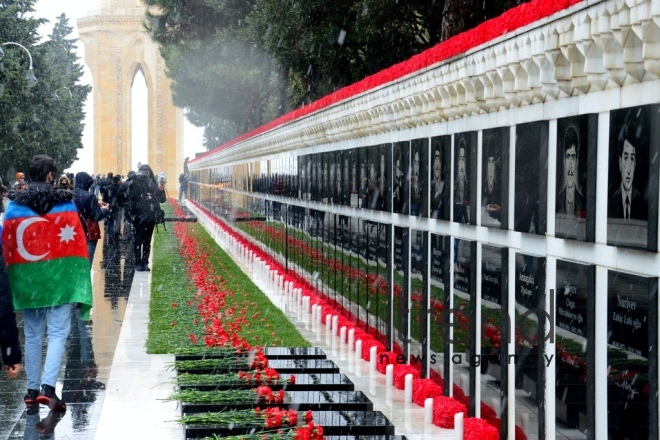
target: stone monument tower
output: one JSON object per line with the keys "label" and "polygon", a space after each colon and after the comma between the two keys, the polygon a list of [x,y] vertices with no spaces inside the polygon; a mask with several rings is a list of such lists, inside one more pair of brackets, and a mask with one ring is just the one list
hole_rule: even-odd
{"label": "stone monument tower", "polygon": [[148,144],[135,147],[148,150],[148,163],[156,174],[166,172],[168,190],[172,195],[176,191],[178,175],[182,172],[183,156],[183,111],[173,105],[169,79],[165,74],[165,63],[160,55],[158,45],[152,41],[143,26],[146,7],[138,0],[103,0],[101,10],[93,11],[77,22],[80,37],[85,49],[85,62],[91,71],[93,79],[94,113],[95,134],[94,141],[94,173],[114,172],[124,175],[137,167],[131,157],[132,146],[131,131],[131,92],[134,79],[139,70],[144,75],[148,92]]}

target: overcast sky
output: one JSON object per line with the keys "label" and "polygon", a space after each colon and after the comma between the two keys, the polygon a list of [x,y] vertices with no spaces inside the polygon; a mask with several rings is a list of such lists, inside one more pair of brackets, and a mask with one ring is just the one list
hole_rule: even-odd
{"label": "overcast sky", "polygon": [[[103,0],[39,0],[36,5],[35,17],[47,18],[50,22],[40,28],[40,34],[45,37],[50,33],[57,17],[64,12],[69,19],[69,23],[74,29],[74,37],[78,38],[76,23],[77,19],[88,15],[90,11],[98,10],[104,2]],[[78,151],[79,160],[75,162],[69,170],[73,172],[84,171],[104,174],[114,169],[93,170],[93,103],[92,94],[90,93],[85,107],[86,117],[83,138],[84,149]],[[141,81],[136,80],[133,92],[133,100],[138,107],[134,108],[133,131],[133,145],[145,145],[147,140],[146,125],[146,87],[143,77]],[[202,129],[193,126],[184,119],[184,146],[183,157],[194,157],[195,152],[203,151],[202,142]],[[132,169],[136,169],[137,162],[147,163],[147,148],[133,149]],[[92,81],[90,71],[85,66],[85,74],[82,78],[83,83],[91,85]],[[84,50],[82,43],[78,42],[78,50],[81,64],[84,64]],[[39,73],[35,70],[35,75],[39,78]]]}

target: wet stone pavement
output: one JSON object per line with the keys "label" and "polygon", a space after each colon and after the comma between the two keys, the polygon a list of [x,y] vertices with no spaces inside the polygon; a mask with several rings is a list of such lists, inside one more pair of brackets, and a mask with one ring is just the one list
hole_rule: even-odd
{"label": "wet stone pavement", "polygon": [[[29,414],[23,401],[27,382],[24,370],[14,381],[7,380],[3,370],[0,379],[0,439],[94,439],[117,342],[120,332],[128,297],[135,272],[131,241],[125,240],[110,244],[104,238],[98,243],[92,268],[94,303],[91,319],[83,322],[77,313],[72,313],[72,326],[55,391],[68,404],[65,415],[50,414],[47,407],[40,405],[39,411]],[[23,343],[22,314],[18,311],[17,316],[22,345]]]}

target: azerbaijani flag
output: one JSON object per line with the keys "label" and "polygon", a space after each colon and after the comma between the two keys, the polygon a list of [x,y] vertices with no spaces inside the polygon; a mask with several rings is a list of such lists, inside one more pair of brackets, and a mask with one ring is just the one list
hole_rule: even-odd
{"label": "azerbaijani flag", "polygon": [[12,291],[14,307],[17,310],[55,306],[70,303],[82,303],[81,315],[87,320],[92,304],[92,294],[91,279],[86,238],[74,201],[57,203],[52,210],[43,215],[39,215],[26,206],[10,201],[6,210],[2,234],[3,250]]}

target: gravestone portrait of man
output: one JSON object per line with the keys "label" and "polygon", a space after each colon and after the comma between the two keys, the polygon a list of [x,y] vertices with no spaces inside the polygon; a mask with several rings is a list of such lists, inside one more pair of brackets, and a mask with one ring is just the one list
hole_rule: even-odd
{"label": "gravestone portrait of man", "polygon": [[581,177],[579,174],[580,147],[578,134],[575,128],[571,126],[567,128],[564,136],[563,149],[563,178],[564,184],[562,189],[557,193],[556,204],[556,213],[569,214],[582,218],[586,216],[585,196],[584,191],[581,185]]}

